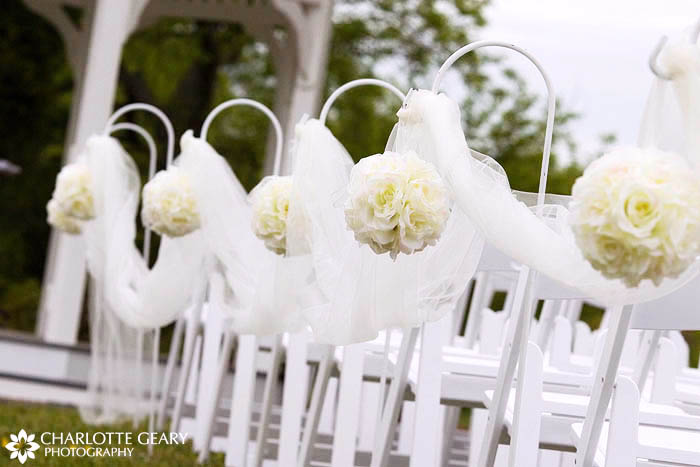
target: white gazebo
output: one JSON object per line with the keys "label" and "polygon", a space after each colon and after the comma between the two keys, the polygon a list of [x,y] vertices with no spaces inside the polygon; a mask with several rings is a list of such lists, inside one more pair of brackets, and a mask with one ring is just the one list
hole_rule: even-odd
{"label": "white gazebo", "polygon": [[[66,140],[65,162],[70,160],[76,147],[83,143],[89,135],[102,129],[113,108],[122,48],[131,33],[140,28],[146,27],[162,17],[188,17],[202,20],[241,23],[256,39],[268,43],[278,74],[278,84],[274,108],[288,134],[292,134],[294,123],[305,113],[314,113],[317,107],[325,75],[331,27],[332,0],[23,0],[27,6],[50,21],[58,30],[63,38],[74,79],[75,87]],[[83,240],[52,231],[44,277],[37,332],[44,341],[62,344],[76,343],[85,286],[85,267]],[[83,8],[82,23],[76,26],[66,11],[67,6]],[[270,169],[271,159],[265,166]]]}

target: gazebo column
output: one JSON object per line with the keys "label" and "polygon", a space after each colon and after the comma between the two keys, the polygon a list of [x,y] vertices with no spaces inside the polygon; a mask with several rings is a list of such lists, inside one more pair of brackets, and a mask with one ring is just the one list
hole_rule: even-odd
{"label": "gazebo column", "polygon": [[[81,84],[76,88],[77,112],[72,118],[68,136],[72,136],[71,141],[66,141],[67,150],[67,162],[71,161],[80,147],[91,134],[101,131],[112,110],[116,90],[122,47],[134,25],[147,0],[95,0],[86,59],[84,63],[84,76],[75,80]],[[42,292],[38,333],[45,341],[58,343],[71,344],[76,342],[83,302],[86,275],[85,264],[85,247],[82,237],[71,236],[52,230]]]}
{"label": "gazebo column", "polygon": [[[305,113],[317,117],[326,74],[329,46],[331,41],[333,0],[315,1],[297,0],[296,4],[286,0],[274,0],[275,5],[283,12],[287,14],[292,32],[285,42],[295,42],[297,51],[294,70],[295,74],[290,94],[286,96],[287,106],[282,123],[286,140],[282,160],[282,173],[289,173],[291,165],[288,155],[289,144],[294,133],[296,124]],[[286,63],[278,73],[278,82],[289,79],[291,71]],[[272,154],[268,151],[266,170],[272,167]],[[290,53],[293,49],[287,44],[283,44],[284,49],[282,53]]]}
{"label": "gazebo column", "polygon": [[[279,119],[283,128],[285,137],[284,146],[282,157],[285,158],[289,149],[286,143],[293,138],[293,133],[288,133],[289,129],[289,110],[291,102],[291,95],[296,75],[295,62],[294,55],[288,53],[285,40],[281,40],[273,34],[266,34],[264,37],[269,46],[275,67],[276,78],[277,82],[274,103],[272,110]],[[275,142],[276,136],[273,128],[270,127],[267,138],[264,172],[267,175],[273,173],[274,160]],[[256,38],[259,36],[254,32]]]}

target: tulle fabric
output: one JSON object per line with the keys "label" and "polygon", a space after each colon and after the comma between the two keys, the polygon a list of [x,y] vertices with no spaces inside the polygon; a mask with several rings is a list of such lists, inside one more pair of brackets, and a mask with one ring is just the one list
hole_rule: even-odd
{"label": "tulle fabric", "polygon": [[196,137],[188,130],[181,139],[182,152],[176,163],[189,175],[200,213],[202,240],[214,261],[214,267],[220,271],[226,280],[225,311],[231,319],[233,330],[240,334],[271,335],[283,332],[294,332],[300,330],[303,326],[297,292],[299,283],[303,283],[311,268],[310,258],[289,258],[273,253],[265,247],[263,241],[255,236],[252,229],[252,213],[248,195],[225,160],[205,141]]}
{"label": "tulle fabric", "polygon": [[342,345],[374,339],[380,330],[395,327],[411,327],[438,319],[454,308],[476,268],[484,242],[464,214],[456,208],[452,211],[445,230],[437,244],[413,255],[401,255],[394,261],[387,255],[377,255],[366,245],[360,245],[346,227],[343,206],[353,162],[348,153],[327,128],[317,120],[311,119],[298,124],[293,156],[293,199],[297,202],[290,206],[290,215],[303,220],[304,227],[288,238],[288,250],[293,254],[297,246],[301,249],[310,248],[313,261],[313,272],[301,294],[304,314],[317,342]]}
{"label": "tulle fabric", "polygon": [[198,231],[175,239],[162,237],[156,263],[150,269],[135,244],[137,212],[140,192],[140,180],[135,164],[115,139],[105,136],[91,137],[87,144],[87,162],[97,188],[96,200],[99,211],[97,217],[86,227],[87,258],[91,273],[103,282],[105,300],[124,323],[134,328],[151,329],[167,325],[180,316],[191,299],[196,284],[203,272],[204,247]]}
{"label": "tulle fabric", "polygon": [[128,418],[138,418],[146,413],[146,405],[142,404],[147,378],[142,352],[148,339],[140,329],[165,325],[181,313],[189,298],[192,280],[196,277],[195,258],[201,258],[200,249],[190,238],[171,242],[164,238],[156,265],[151,272],[134,244],[136,215],[139,200],[140,180],[134,163],[116,139],[108,136],[94,136],[89,138],[79,159],[88,166],[92,179],[97,217],[84,225],[87,264],[90,275],[89,303],[91,339],[91,366],[88,381],[88,391],[91,397],[80,410],[85,421],[92,423],[111,423]]}
{"label": "tulle fabric", "polygon": [[683,155],[696,170],[700,167],[700,86],[700,46],[691,42],[687,32],[678,38],[669,42],[663,49],[658,59],[662,69],[671,77],[670,81],[656,77],[647,105],[640,136],[641,146],[651,145]]}
{"label": "tulle fabric", "polygon": [[568,221],[568,211],[562,204],[545,206],[539,209],[528,207],[517,199],[503,179],[503,171],[496,168],[493,159],[483,160],[472,156],[462,131],[459,107],[445,95],[423,90],[411,92],[401,112],[396,139],[398,150],[419,145],[422,156],[437,166],[441,174],[449,184],[457,203],[488,242],[516,261],[544,274],[568,287],[579,290],[583,297],[590,297],[606,305],[632,304],[647,301],[664,295],[683,285],[699,273],[700,265],[696,262],[676,279],[666,279],[658,287],[647,281],[634,288],[628,288],[619,280],[606,279],[587,262],[576,245]]}

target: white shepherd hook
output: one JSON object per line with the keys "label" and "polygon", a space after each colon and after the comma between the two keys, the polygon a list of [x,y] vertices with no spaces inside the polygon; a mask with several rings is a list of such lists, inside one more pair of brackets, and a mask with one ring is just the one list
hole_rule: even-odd
{"label": "white shepherd hook", "polygon": [[383,80],[371,78],[364,78],[362,79],[357,79],[344,84],[334,91],[328,98],[324,104],[320,113],[319,120],[325,126],[328,114],[334,102],[345,92],[357,87],[371,85],[384,88],[390,91],[403,101],[406,95],[393,85]]}
{"label": "white shepherd hook", "polygon": [[549,78],[543,67],[536,58],[527,51],[513,44],[500,41],[484,40],[471,43],[459,49],[450,56],[440,68],[434,81],[432,89],[434,93],[438,92],[443,77],[452,65],[460,58],[468,53],[483,47],[499,47],[511,49],[519,53],[532,62],[543,77],[548,94],[547,99],[547,117],[543,155],[537,202],[537,206],[543,206],[545,199],[546,188],[553,133],[553,127],[555,115],[556,98],[553,87]]}
{"label": "white shepherd hook", "polygon": [[[658,64],[658,58],[668,40],[668,36],[662,36],[650,55],[648,64],[653,74],[659,78],[668,81],[672,80],[672,76],[661,69],[661,68]],[[690,32],[689,39],[691,44],[696,44],[700,35],[700,19],[697,20]]]}
{"label": "white shepherd hook", "polygon": [[273,173],[275,175],[280,175],[283,138],[283,134],[281,125],[277,117],[268,107],[257,101],[246,98],[238,98],[223,102],[217,106],[209,113],[204,122],[199,136],[206,141],[208,130],[215,117],[225,109],[236,106],[246,106],[255,108],[263,112],[271,120],[276,136],[276,140]]}
{"label": "white shepherd hook", "polygon": [[[170,166],[174,157],[174,130],[171,122],[164,112],[152,105],[144,103],[133,103],[125,106],[114,112],[105,125],[104,134],[109,134],[121,130],[129,130],[134,131],[144,137],[148,145],[150,154],[148,177],[149,181],[154,175],[156,169],[157,155],[155,143],[149,133],[139,126],[131,123],[116,123],[121,116],[131,111],[142,110],[153,114],[159,118],[165,127],[167,135],[166,158],[166,166]],[[152,364],[150,388],[150,398],[148,424],[149,431],[153,432],[155,427],[156,407],[155,399],[158,362],[158,355],[160,344],[160,328],[155,328],[152,349]],[[150,257],[151,237],[151,229],[145,228],[142,254],[147,266]],[[139,363],[138,373],[141,374],[142,349],[143,335],[141,330],[138,337],[139,345],[137,350]],[[149,445],[149,456],[154,448]]]}
{"label": "white shepherd hook", "polygon": [[166,165],[168,166],[172,163],[174,155],[174,130],[172,124],[166,115],[159,109],[153,105],[142,103],[133,103],[125,106],[119,109],[109,118],[105,127],[104,134],[108,134],[114,131],[112,128],[117,120],[126,113],[137,110],[143,110],[151,113],[157,116],[162,122],[166,128],[167,138]]}

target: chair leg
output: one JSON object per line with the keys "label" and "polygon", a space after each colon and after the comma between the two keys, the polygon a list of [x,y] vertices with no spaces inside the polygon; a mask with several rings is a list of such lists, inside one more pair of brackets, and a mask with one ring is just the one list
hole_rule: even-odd
{"label": "chair leg", "polygon": [[271,365],[266,377],[262,403],[256,441],[254,467],[262,467],[265,453],[265,445],[269,428],[270,416],[273,403],[273,398],[283,354],[282,343],[282,336],[278,334],[275,338],[271,352]]}
{"label": "chair leg", "polygon": [[323,403],[334,362],[334,358],[335,346],[328,346],[322,357],[318,367],[316,378],[313,388],[311,403],[307,414],[298,462],[298,467],[307,467],[310,462],[318,430],[318,425],[321,413]]}
{"label": "chair leg", "polygon": [[390,454],[392,437],[394,433],[407,384],[407,378],[416,344],[419,328],[412,328],[404,332],[394,373],[389,389],[380,427],[378,429],[375,447],[372,457],[371,463],[371,467],[386,467],[388,463]]}
{"label": "chair leg", "polygon": [[602,356],[596,372],[591,397],[584,422],[581,440],[577,450],[576,461],[577,467],[592,467],[606,413],[612,394],[626,336],[630,326],[633,306],[628,305],[623,307],[616,307],[610,310],[610,324],[607,334]]}
{"label": "chair leg", "polygon": [[362,395],[362,387],[365,346],[362,342],[345,346],[339,383],[339,391],[335,429],[334,432],[331,465],[335,467],[354,467],[356,444],[359,424]]}
{"label": "chair leg", "polygon": [[132,425],[135,430],[141,420],[141,410],[142,402],[145,402],[145,386],[144,381],[145,381],[143,368],[144,366],[144,357],[143,353],[144,349],[144,330],[140,328],[137,332],[136,341],[136,367],[135,371],[137,380],[135,396],[135,409],[132,416]]}
{"label": "chair leg", "polygon": [[460,413],[460,408],[456,407],[446,407],[445,420],[443,431],[442,450],[441,460],[442,458],[441,464],[443,467],[447,467],[449,463],[452,444],[457,430],[457,425]]}
{"label": "chair leg", "polygon": [[200,332],[200,313],[196,312],[188,319],[185,334],[185,338],[183,356],[180,372],[171,422],[171,431],[175,432],[178,431],[188,384],[191,369],[195,350],[195,341]]}
{"label": "chair leg", "polygon": [[257,369],[256,360],[259,349],[257,336],[253,335],[240,335],[235,364],[235,375],[231,398],[232,400],[228,426],[227,447],[225,458],[225,466],[241,467],[249,465],[249,446],[252,408],[253,409]]}
{"label": "chair leg", "polygon": [[489,411],[486,428],[482,442],[478,467],[492,467],[495,463],[499,442],[504,425],[505,414],[518,360],[518,355],[523,339],[527,339],[529,335],[529,325],[534,312],[534,308],[531,298],[532,285],[535,273],[523,266],[519,274],[509,322],[508,332],[501,356],[494,395]]}
{"label": "chair leg", "polygon": [[176,321],[170,347],[161,392],[161,398],[159,402],[158,410],[155,429],[158,431],[162,431],[168,404],[176,359],[180,349],[185,320],[181,318]]}
{"label": "chair leg", "polygon": [[660,330],[647,330],[643,334],[639,351],[639,356],[634,371],[633,380],[636,384],[640,392],[643,392],[652,364],[657,353],[659,343],[662,333]]}
{"label": "chair leg", "polygon": [[414,438],[421,441],[415,444],[410,459],[410,467],[420,467],[428,465],[441,466],[441,458],[443,441],[444,413],[444,407],[440,405],[441,395],[442,371],[442,344],[447,341],[442,328],[444,321],[437,321],[423,324],[421,334],[421,344],[419,357],[418,373],[415,390],[416,394],[415,433]]}
{"label": "chair leg", "polygon": [[[152,345],[152,360],[150,392],[150,396],[148,423],[149,432],[153,433],[155,430],[156,406],[156,397],[157,379],[159,368],[159,361],[158,361],[160,341],[160,328],[155,328]],[[153,445],[151,442],[148,446],[148,450],[149,456],[153,451]]]}
{"label": "chair leg", "polygon": [[308,335],[304,332],[290,335],[289,342],[285,356],[285,374],[284,378],[282,408],[280,427],[280,434],[277,465],[282,466],[292,466],[296,464],[300,443],[301,429],[304,411],[306,407],[306,396],[309,385],[307,375],[309,368],[307,363],[308,357]]}
{"label": "chair leg", "polygon": [[199,463],[205,462],[208,458],[210,451],[214,428],[216,424],[216,415],[220,400],[223,383],[227,370],[234,339],[234,335],[231,331],[227,331],[224,336],[222,347],[220,354],[216,375],[211,389],[214,391],[214,396],[211,404],[206,407],[206,412],[204,415],[204,422],[205,422],[201,448],[198,458]]}
{"label": "chair leg", "polygon": [[542,413],[542,388],[543,356],[538,346],[531,342],[524,342],[520,357],[518,368],[518,376],[513,425],[511,429],[511,441],[509,449],[508,463],[509,467],[537,467]]}

